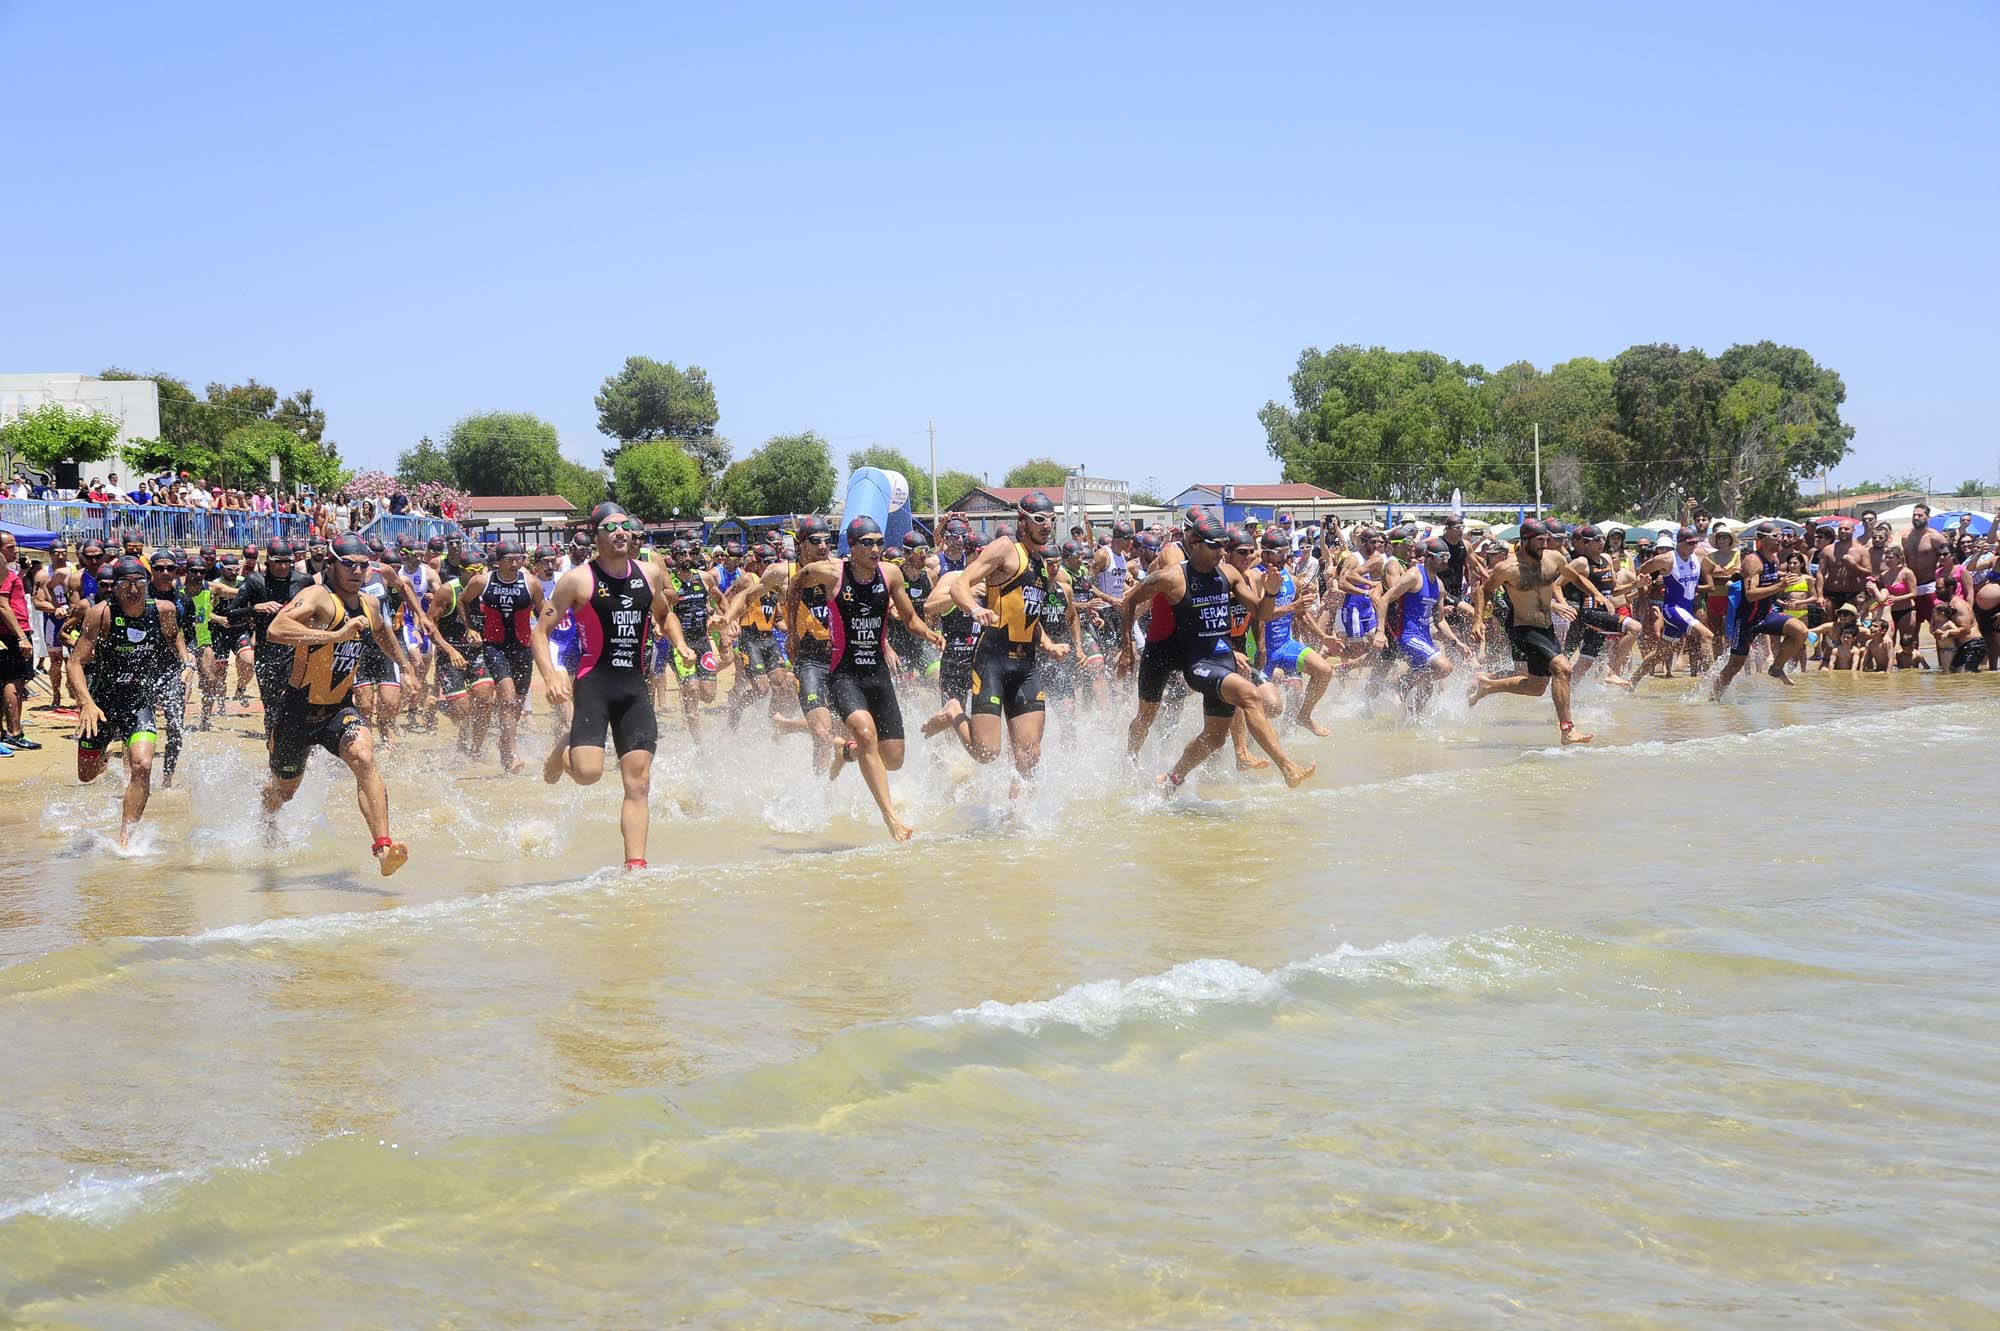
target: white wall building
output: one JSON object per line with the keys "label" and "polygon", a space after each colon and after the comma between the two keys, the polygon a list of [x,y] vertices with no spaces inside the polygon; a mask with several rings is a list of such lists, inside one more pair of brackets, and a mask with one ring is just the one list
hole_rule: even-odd
{"label": "white wall building", "polygon": [[0,373],[0,426],[51,402],[59,402],[79,412],[94,411],[116,418],[121,424],[114,446],[121,450],[129,439],[157,439],[161,431],[158,386],[151,380],[104,380],[78,373]]}

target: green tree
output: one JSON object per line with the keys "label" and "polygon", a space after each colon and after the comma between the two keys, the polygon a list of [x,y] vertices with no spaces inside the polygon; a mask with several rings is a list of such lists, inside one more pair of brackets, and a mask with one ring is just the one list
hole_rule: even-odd
{"label": "green tree", "polygon": [[695,460],[671,441],[656,440],[627,446],[617,452],[614,470],[618,500],[627,510],[647,522],[660,522],[674,516],[699,518],[706,488]]}
{"label": "green tree", "polygon": [[972,490],[984,486],[987,482],[980,476],[966,471],[948,470],[939,473],[936,493],[943,510],[948,511]]}
{"label": "green tree", "polygon": [[671,362],[660,362],[644,356],[631,356],[619,372],[606,378],[595,398],[601,432],[620,442],[605,454],[609,464],[617,452],[631,443],[668,439],[679,441],[698,463],[706,480],[712,482],[729,463],[729,443],[715,436],[719,412],[714,391],[702,367],[691,365],[684,371]]}
{"label": "green tree", "polygon": [[394,476],[407,488],[428,483],[455,485],[455,478],[446,452],[427,435],[420,438],[416,445],[398,453]]}
{"label": "green tree", "polygon": [[811,430],[798,435],[774,436],[760,449],[728,468],[717,488],[717,502],[733,515],[744,516],[813,512],[828,506],[836,480],[829,443]]}
{"label": "green tree", "polygon": [[559,461],[553,492],[570,501],[575,507],[579,518],[586,515],[607,496],[607,479],[601,469],[578,462],[563,456]]}
{"label": "green tree", "polygon": [[98,376],[108,380],[151,380],[159,391],[162,430],[158,440],[128,441],[126,455],[141,470],[185,470],[195,477],[241,485],[253,484],[268,475],[267,469],[251,474],[240,471],[241,457],[232,455],[226,441],[237,431],[260,422],[274,423],[326,456],[319,462],[296,453],[297,467],[287,467],[288,481],[295,470],[299,477],[347,474],[340,464],[337,446],[325,438],[326,414],[309,387],[280,399],[277,390],[254,379],[239,385],[208,383],[205,398],[197,398],[186,382],[164,373],[139,374],[112,366]]}
{"label": "green tree", "polygon": [[1031,458],[1010,469],[1003,478],[1002,485],[1008,487],[1027,487],[1059,490],[1070,473],[1070,468],[1049,458]]}
{"label": "green tree", "polygon": [[846,456],[849,475],[865,466],[903,473],[915,492],[921,479],[922,488],[928,489],[929,471],[893,446],[879,444],[852,451]]}
{"label": "green tree", "polygon": [[466,416],[454,425],[445,452],[458,487],[472,495],[499,496],[546,494],[554,492],[560,458],[558,436],[554,426],[529,413],[489,412]]}
{"label": "green tree", "polygon": [[110,457],[120,426],[118,419],[96,411],[74,412],[62,403],[47,402],[0,427],[0,449],[39,472],[51,472],[58,462],[72,460],[85,465]]}
{"label": "green tree", "polygon": [[249,420],[223,439],[218,470],[230,484],[247,487],[268,477],[271,459],[278,459],[282,486],[307,486],[320,491],[337,491],[350,474],[332,453],[309,442],[277,420]]}
{"label": "green tree", "polygon": [[1977,479],[1968,479],[1960,482],[1954,493],[1954,497],[1963,498],[1970,498],[1982,496],[1985,492],[1983,482]]}

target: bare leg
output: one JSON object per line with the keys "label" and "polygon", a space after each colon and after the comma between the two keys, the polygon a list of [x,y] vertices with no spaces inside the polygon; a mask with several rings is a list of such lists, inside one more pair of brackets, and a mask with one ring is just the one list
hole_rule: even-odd
{"label": "bare leg", "polygon": [[150,796],[154,745],[149,742],[141,742],[128,747],[126,757],[129,779],[128,785],[123,795],[119,841],[121,847],[128,845],[132,834],[143,815]]}
{"label": "bare leg", "polygon": [[[628,752],[618,760],[623,790],[620,817],[620,827],[627,866],[643,865],[646,857],[649,826],[650,771],[654,755],[650,750],[636,749]],[[601,769],[603,751],[599,749],[597,761]]]}
{"label": "bare leg", "polygon": [[1575,732],[1570,708],[1571,688],[1571,670],[1566,660],[1559,658],[1551,665],[1550,689],[1563,745],[1588,743],[1593,738],[1592,734]]}

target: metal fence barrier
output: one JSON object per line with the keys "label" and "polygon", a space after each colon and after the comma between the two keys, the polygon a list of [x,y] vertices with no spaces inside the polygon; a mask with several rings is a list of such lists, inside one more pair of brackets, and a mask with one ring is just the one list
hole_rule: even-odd
{"label": "metal fence barrier", "polygon": [[126,531],[136,529],[149,548],[178,547],[239,547],[280,537],[289,540],[307,540],[311,520],[303,514],[261,514],[244,511],[184,508],[155,505],[118,505],[56,500],[0,500],[0,520],[59,533],[71,546],[93,538],[114,546]]}
{"label": "metal fence barrier", "polygon": [[359,534],[366,538],[379,538],[386,546],[401,543],[418,546],[433,538],[453,538],[463,534],[459,524],[454,521],[430,516],[382,514],[363,526]]}

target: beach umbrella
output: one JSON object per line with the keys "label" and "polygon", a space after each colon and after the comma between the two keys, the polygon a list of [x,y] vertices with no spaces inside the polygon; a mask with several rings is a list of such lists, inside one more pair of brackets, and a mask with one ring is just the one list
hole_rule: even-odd
{"label": "beach umbrella", "polygon": [[1634,543],[1645,537],[1658,535],[1657,529],[1647,526],[1635,526],[1623,526],[1625,540],[1629,544]]}
{"label": "beach umbrella", "polygon": [[1994,514],[1972,510],[1951,510],[1932,514],[1929,525],[1932,529],[1954,533],[1958,530],[1961,518],[1969,518],[1968,528],[1975,536],[1985,536],[1991,533],[1994,521]]}
{"label": "beach umbrella", "polygon": [[1803,531],[1803,524],[1793,520],[1770,516],[1753,519],[1745,523],[1738,523],[1731,529],[1740,531],[1764,523],[1770,523],[1782,530],[1793,531]]}
{"label": "beach umbrella", "polygon": [[1718,524],[1724,530],[1732,532],[1740,532],[1751,524],[1731,517],[1715,517],[1710,520],[1709,527],[1711,532]]}
{"label": "beach umbrella", "polygon": [[1490,534],[1494,539],[1506,542],[1512,542],[1519,539],[1520,531],[1520,524],[1509,524],[1505,526],[1493,529]]}
{"label": "beach umbrella", "polygon": [[1908,528],[1913,524],[1914,503],[1899,506],[1879,513],[1877,517],[1878,524],[1892,528]]}

